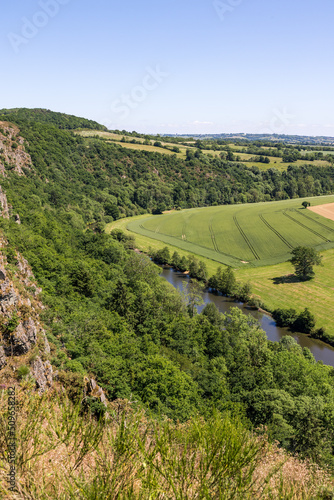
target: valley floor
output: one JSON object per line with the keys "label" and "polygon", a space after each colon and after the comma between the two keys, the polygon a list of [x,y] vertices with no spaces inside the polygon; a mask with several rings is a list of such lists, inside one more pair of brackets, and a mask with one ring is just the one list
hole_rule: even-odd
{"label": "valley floor", "polygon": [[[299,312],[307,306],[316,318],[316,328],[324,327],[328,336],[334,338],[334,317],[333,313],[334,295],[334,248],[321,252],[323,265],[315,268],[315,279],[305,282],[297,282],[290,278],[294,270],[291,264],[287,262],[274,265],[253,268],[235,269],[236,278],[243,282],[250,281],[253,291],[270,310],[277,308],[294,308]],[[150,247],[155,250],[168,246],[171,253],[177,251],[182,256],[191,254],[189,252],[157,240],[152,239],[135,233],[136,247],[144,252],[148,252]],[[140,216],[118,220],[108,225],[106,231],[110,232],[113,228],[118,228],[130,233],[127,228],[129,222],[143,218],[147,218],[147,214]],[[205,261],[210,276],[214,274],[221,264],[214,261],[195,254],[198,259]]]}

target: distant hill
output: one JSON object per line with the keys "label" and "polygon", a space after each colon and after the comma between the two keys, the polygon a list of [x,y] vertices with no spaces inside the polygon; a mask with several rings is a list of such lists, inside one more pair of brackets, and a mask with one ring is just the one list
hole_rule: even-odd
{"label": "distant hill", "polygon": [[334,137],[320,136],[302,136],[296,135],[274,134],[258,134],[236,133],[222,133],[220,134],[164,134],[163,137],[191,138],[204,140],[208,139],[219,140],[227,140],[231,139],[238,141],[261,141],[280,142],[292,144],[320,144],[327,145],[334,144]]}
{"label": "distant hill", "polygon": [[60,129],[65,129],[70,130],[83,128],[104,131],[108,130],[106,127],[94,121],[79,117],[62,113],[50,111],[50,110],[39,108],[34,109],[24,108],[15,108],[11,109],[0,109],[0,119],[18,123],[21,121],[31,121],[51,124]]}

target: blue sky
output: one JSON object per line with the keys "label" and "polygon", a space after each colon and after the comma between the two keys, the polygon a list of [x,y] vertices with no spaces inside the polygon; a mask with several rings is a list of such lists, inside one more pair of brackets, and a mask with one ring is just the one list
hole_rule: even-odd
{"label": "blue sky", "polygon": [[94,119],[112,128],[151,133],[217,133],[222,132],[279,133],[309,135],[334,135],[333,62],[333,40],[334,1],[329,0],[171,0],[164,2],[157,0],[94,0],[14,0],[3,3],[0,22],[2,75],[0,86],[2,107],[41,107]]}

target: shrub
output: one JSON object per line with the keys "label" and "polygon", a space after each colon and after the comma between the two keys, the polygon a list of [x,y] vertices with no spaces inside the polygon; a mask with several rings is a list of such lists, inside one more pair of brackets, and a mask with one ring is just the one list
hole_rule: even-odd
{"label": "shrub", "polygon": [[18,369],[16,373],[16,376],[18,380],[20,380],[25,379],[30,372],[30,371],[29,367],[25,365],[21,365]]}
{"label": "shrub", "polygon": [[60,382],[64,387],[68,396],[71,401],[77,401],[82,397],[84,389],[84,379],[82,374],[62,371],[59,371],[58,378]]}
{"label": "shrub", "polygon": [[297,318],[297,312],[293,309],[292,308],[288,309],[283,309],[279,308],[274,310],[272,314],[274,319],[275,319],[277,326],[282,327],[287,327],[292,326],[295,322]]}

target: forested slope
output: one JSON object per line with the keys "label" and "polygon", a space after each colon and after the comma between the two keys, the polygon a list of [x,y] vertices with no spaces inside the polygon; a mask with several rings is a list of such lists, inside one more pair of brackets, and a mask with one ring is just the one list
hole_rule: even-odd
{"label": "forested slope", "polygon": [[[200,158],[183,161],[152,154],[125,151],[97,140],[87,141],[53,125],[20,119],[8,114],[6,120],[16,121],[25,140],[25,149],[31,156],[32,166],[20,175],[7,163],[1,185],[8,198],[9,219],[0,219],[1,229],[9,243],[7,251],[18,249],[28,260],[43,291],[43,302],[47,306],[42,315],[53,350],[51,364],[64,374],[64,384],[81,391],[85,374],[92,375],[104,389],[109,399],[124,398],[136,401],[158,417],[184,421],[194,415],[210,416],[213,408],[238,414],[248,428],[267,426],[270,438],[277,440],[290,451],[313,459],[319,463],[333,465],[334,427],[334,404],[333,369],[316,362],[308,350],[303,350],[290,338],[274,343],[268,342],[263,331],[238,310],[222,317],[212,305],[206,307],[202,314],[191,314],[184,299],[159,278],[159,269],[146,257],[133,252],[133,241],[121,233],[105,235],[101,224],[113,218],[159,208],[160,202],[166,206],[208,203],[215,192],[220,203],[223,197],[248,197],[259,183],[267,182],[273,196],[295,182],[296,189],[307,186],[306,179],[314,172],[314,184],[328,193],[332,187],[331,171],[312,169],[284,175],[279,173],[254,173],[218,160],[202,163]],[[22,224],[14,222],[17,213]],[[94,231],[86,227],[94,223]]]}

